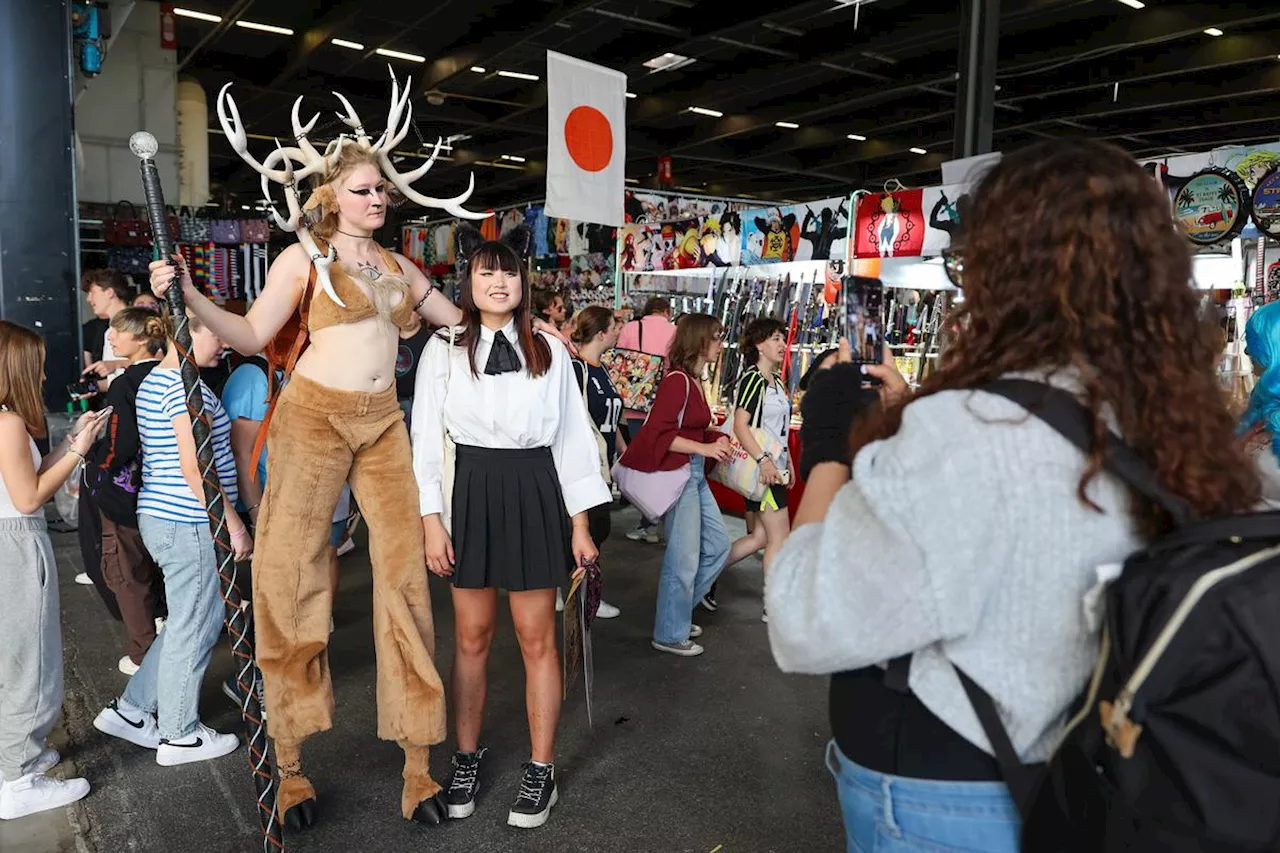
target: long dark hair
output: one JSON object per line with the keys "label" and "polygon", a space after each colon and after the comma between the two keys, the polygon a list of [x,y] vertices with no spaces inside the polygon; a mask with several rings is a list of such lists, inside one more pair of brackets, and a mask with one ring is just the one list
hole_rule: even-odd
{"label": "long dark hair", "polygon": [[[1252,507],[1260,494],[1257,473],[1234,435],[1235,422],[1215,373],[1222,338],[1216,327],[1201,317],[1191,281],[1191,251],[1185,237],[1175,228],[1166,194],[1126,152],[1109,144],[1088,140],[1051,140],[1006,156],[983,178],[965,222],[963,281],[965,301],[947,321],[955,336],[945,345],[936,371],[923,382],[916,398],[950,389],[966,389],[1014,371],[1058,370],[1078,372],[1093,419],[1093,451],[1077,486],[1081,502],[1096,509],[1085,489],[1101,469],[1106,408],[1122,436],[1156,472],[1162,483],[1203,515],[1229,514]],[[855,425],[851,439],[852,451],[898,431],[905,402]],[[1134,493],[1130,511],[1140,530],[1149,536],[1168,528],[1170,521],[1150,503]]]}
{"label": "long dark hair", "polygon": [[533,330],[531,316],[531,291],[528,268],[514,248],[502,241],[485,241],[470,256],[462,285],[459,289],[460,308],[463,314],[463,332],[456,345],[466,348],[472,375],[478,378],[480,374],[476,364],[475,354],[480,339],[481,317],[473,296],[473,276],[478,269],[499,270],[506,273],[519,272],[521,296],[514,310],[513,315],[519,346],[524,355],[527,371],[535,378],[546,373],[551,366],[551,351],[546,341]]}

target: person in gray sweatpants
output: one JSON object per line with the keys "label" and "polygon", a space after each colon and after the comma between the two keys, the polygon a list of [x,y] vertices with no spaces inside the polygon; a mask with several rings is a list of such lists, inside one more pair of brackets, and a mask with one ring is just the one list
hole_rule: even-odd
{"label": "person in gray sweatpants", "polygon": [[0,587],[4,596],[0,633],[0,820],[14,819],[66,805],[87,795],[90,785],[83,779],[58,780],[45,775],[60,762],[59,754],[45,743],[63,706],[63,670],[57,570],[44,516],[44,505],[84,459],[112,409],[82,415],[69,437],[42,459],[33,439],[46,434],[41,388],[45,358],[43,339],[30,329],[0,319]]}

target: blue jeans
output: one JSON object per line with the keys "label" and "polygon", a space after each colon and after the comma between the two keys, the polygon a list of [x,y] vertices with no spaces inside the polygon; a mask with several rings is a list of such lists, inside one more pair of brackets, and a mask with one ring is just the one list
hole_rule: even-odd
{"label": "blue jeans", "polygon": [[723,568],[730,549],[730,541],[719,509],[707,483],[701,457],[694,457],[691,475],[675,504],[664,517],[667,541],[660,577],[653,639],[663,645],[676,645],[689,639],[694,604],[709,590]]}
{"label": "blue jeans", "polygon": [[944,853],[964,851],[979,853],[1018,853],[1021,819],[1005,784],[997,782],[950,782],[911,779],[875,773],[847,759],[832,739],[827,745],[826,764],[836,781],[847,839],[847,853]]}
{"label": "blue jeans", "polygon": [[169,614],[166,624],[146,654],[138,672],[131,677],[122,695],[123,700],[136,708],[157,714],[160,736],[171,741],[191,735],[199,722],[198,707],[200,687],[214,647],[222,631],[224,605],[220,595],[215,551],[208,524],[177,523],[139,514],[139,528],[145,545],[163,574]]}

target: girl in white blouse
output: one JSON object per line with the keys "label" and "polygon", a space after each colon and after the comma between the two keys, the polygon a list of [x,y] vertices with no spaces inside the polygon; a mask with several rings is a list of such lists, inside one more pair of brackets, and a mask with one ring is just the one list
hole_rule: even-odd
{"label": "girl in white blouse", "polygon": [[[558,798],[552,762],[561,695],[560,666],[557,651],[555,593],[598,553],[589,533],[587,511],[612,498],[602,478],[588,415],[565,346],[544,332],[535,332],[529,315],[528,229],[517,228],[499,241],[485,241],[476,229],[463,225],[456,233],[463,326],[439,332],[427,344],[418,369],[412,419],[414,461],[429,569],[452,582],[456,637],[452,679],[457,748],[446,796],[450,817],[463,818],[473,814],[481,761],[480,733],[486,692],[486,666],[497,618],[498,589],[506,589],[526,671],[526,691],[532,751],[507,823],[519,827],[541,827]],[[445,479],[452,463],[445,456],[454,456],[452,484]]]}

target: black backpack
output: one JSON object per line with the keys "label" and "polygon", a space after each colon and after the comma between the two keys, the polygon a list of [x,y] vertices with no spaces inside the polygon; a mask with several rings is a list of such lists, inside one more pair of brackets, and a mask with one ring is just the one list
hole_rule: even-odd
{"label": "black backpack", "polygon": [[[1099,663],[1049,764],[1032,769],[1020,763],[989,696],[961,672],[961,678],[1024,819],[1023,853],[1157,853],[1247,853],[1280,850],[1280,513],[1256,513],[1213,519],[1196,519],[1185,502],[1166,491],[1136,453],[1111,434],[1106,451],[1106,469],[1166,509],[1177,526],[1126,559],[1121,576],[1109,585]],[[1033,381],[1001,380],[982,387],[1018,403],[1085,451],[1091,444],[1091,414],[1072,394]]]}

